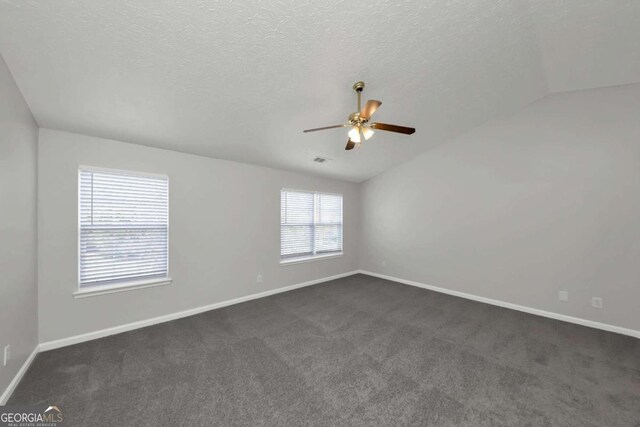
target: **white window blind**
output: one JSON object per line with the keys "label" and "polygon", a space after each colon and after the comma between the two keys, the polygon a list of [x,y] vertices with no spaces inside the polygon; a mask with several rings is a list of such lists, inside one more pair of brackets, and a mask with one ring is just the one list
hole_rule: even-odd
{"label": "white window blind", "polygon": [[168,273],[168,181],[167,177],[148,176],[125,172],[96,170],[81,168],[79,172],[80,272],[80,287],[117,284],[125,282],[167,277]]}
{"label": "white window blind", "polygon": [[299,191],[282,189],[281,194],[281,259],[319,255],[342,252],[343,230],[343,195]]}

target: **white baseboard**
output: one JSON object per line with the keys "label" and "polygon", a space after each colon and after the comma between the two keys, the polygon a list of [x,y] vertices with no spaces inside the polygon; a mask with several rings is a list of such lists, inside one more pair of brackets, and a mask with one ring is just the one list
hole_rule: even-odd
{"label": "white baseboard", "polygon": [[96,339],[153,325],[173,320],[198,314],[204,312],[244,302],[296,289],[321,283],[353,275],[358,273],[358,271],[351,271],[336,275],[313,280],[301,283],[259,293],[194,308],[144,320],[73,336],[57,340],[40,343],[39,347],[39,351],[45,351]]}
{"label": "white baseboard", "polygon": [[32,352],[25,361],[5,390],[0,397],[0,405],[5,405],[8,400],[26,372],[33,361],[39,350],[39,346],[37,344]]}
{"label": "white baseboard", "polygon": [[357,270],[263,292],[199,307],[153,318],[56,340],[39,344],[32,352],[0,398],[0,405],[5,404],[29,367],[39,351],[45,351],[96,339],[153,325],[248,301],[260,298],[353,275],[359,273],[417,287],[489,304],[567,322],[639,338],[640,338],[640,331],[569,316],[474,295],[404,279],[363,270]]}
{"label": "white baseboard", "polygon": [[413,281],[363,270],[359,270],[358,273],[421,288],[471,300],[493,305],[515,310],[527,313],[567,322],[598,329],[630,336],[640,339],[640,331],[598,322],[556,313],[511,303],[448,289],[425,284]]}

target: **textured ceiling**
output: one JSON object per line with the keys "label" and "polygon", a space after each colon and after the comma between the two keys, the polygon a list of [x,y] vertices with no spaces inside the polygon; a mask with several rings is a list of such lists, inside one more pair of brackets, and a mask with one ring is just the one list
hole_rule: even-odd
{"label": "textured ceiling", "polygon": [[[562,90],[638,81],[638,4],[635,0],[599,1],[586,0],[530,2],[525,0],[427,1],[305,1],[103,0],[0,0],[0,49],[40,126],[47,127],[210,156],[357,181],[362,181],[478,125],[548,94],[548,88]],[[375,120],[417,127],[417,133],[409,137],[379,131],[361,150],[345,151],[346,131],[341,129],[302,135],[302,129],[343,122],[356,105],[351,86],[357,79],[366,81],[365,97],[384,101]],[[619,19],[623,22],[625,41],[610,33]],[[333,160],[319,165],[311,160],[319,155]],[[566,36],[580,31],[578,42]]]}
{"label": "textured ceiling", "polygon": [[541,49],[549,90],[555,92],[583,89],[640,82],[640,0],[579,0],[545,1],[531,0],[530,4],[534,25]]}

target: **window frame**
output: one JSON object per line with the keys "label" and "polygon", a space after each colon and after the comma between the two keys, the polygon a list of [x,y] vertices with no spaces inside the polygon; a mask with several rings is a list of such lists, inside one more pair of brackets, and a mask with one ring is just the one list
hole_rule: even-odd
{"label": "window frame", "polygon": [[[76,197],[77,209],[77,284],[75,292],[73,294],[74,298],[81,298],[90,296],[114,293],[159,286],[168,285],[173,281],[170,275],[170,200],[170,177],[166,174],[155,173],[102,167],[85,165],[80,164],[77,168],[77,193]],[[166,275],[160,277],[144,278],[132,278],[116,282],[98,285],[82,286],[81,275],[81,231],[82,227],[81,222],[81,175],[82,171],[117,174],[131,177],[158,178],[166,180],[167,184],[167,202],[166,206],[167,214],[167,245],[166,249],[167,259]]]}
{"label": "window frame", "polygon": [[314,194],[314,209],[313,240],[312,244],[315,252],[315,226],[320,224],[315,224],[315,219],[317,196],[318,195],[340,196],[342,201],[341,206],[341,221],[342,231],[340,237],[340,250],[338,251],[314,253],[309,255],[291,256],[282,258],[282,219],[280,219],[279,231],[280,239],[280,248],[279,261],[281,266],[334,258],[342,257],[344,253],[344,195],[340,193],[321,191],[315,191],[291,188],[289,187],[282,187],[280,190],[280,209],[282,209],[282,192],[287,191]]}

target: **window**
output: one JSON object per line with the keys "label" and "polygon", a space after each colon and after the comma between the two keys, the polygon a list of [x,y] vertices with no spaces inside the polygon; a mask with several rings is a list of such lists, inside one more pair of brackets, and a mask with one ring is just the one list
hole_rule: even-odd
{"label": "window", "polygon": [[343,220],[342,215],[343,199],[342,195],[300,191],[283,189],[281,193],[281,262],[287,262],[302,258],[309,258],[340,254],[342,250],[343,232]]}
{"label": "window", "polygon": [[137,284],[142,285],[168,278],[168,178],[164,176],[154,176],[121,171],[117,171],[88,168],[79,168],[79,251],[80,257],[79,282],[81,290]]}

